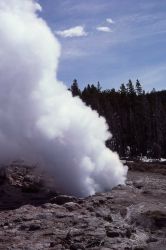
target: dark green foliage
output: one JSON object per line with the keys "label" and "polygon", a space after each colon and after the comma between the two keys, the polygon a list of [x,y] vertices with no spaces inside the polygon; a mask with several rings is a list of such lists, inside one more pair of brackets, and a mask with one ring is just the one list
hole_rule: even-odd
{"label": "dark green foliage", "polygon": [[161,148],[159,144],[155,143],[154,143],[152,148],[151,155],[152,158],[159,159],[161,158]]}
{"label": "dark green foliage", "polygon": [[102,88],[99,81],[98,80],[97,87],[98,92],[100,92]]}
{"label": "dark green foliage", "polygon": [[[148,155],[155,158],[166,157],[166,90],[160,91],[153,91],[149,93],[145,93],[138,79],[136,82],[135,88],[131,80],[126,85],[121,83],[120,89],[117,91],[113,89],[102,90],[99,82],[96,87],[94,84],[90,85],[88,84],[81,92],[79,89],[71,87],[72,95],[79,95],[82,100],[89,106],[98,111],[98,114],[105,117],[113,138],[106,143],[108,147],[117,152],[122,156],[126,156],[135,157],[143,155]],[[77,85],[73,82],[74,86]]]}
{"label": "dark green foliage", "polygon": [[137,78],[136,85],[136,91],[137,95],[142,95],[143,93],[142,87],[138,79]]}
{"label": "dark green foliage", "polygon": [[135,91],[134,86],[131,80],[129,80],[129,81],[126,86],[127,86],[127,90],[129,95],[135,95],[136,92]]}
{"label": "dark green foliage", "polygon": [[80,90],[76,79],[74,79],[72,85],[71,84],[71,89],[70,89],[72,93],[73,96],[80,96],[81,95],[81,91]]}
{"label": "dark green foliage", "polygon": [[123,95],[127,95],[127,89],[125,85],[126,84],[121,84],[120,88],[119,93]]}

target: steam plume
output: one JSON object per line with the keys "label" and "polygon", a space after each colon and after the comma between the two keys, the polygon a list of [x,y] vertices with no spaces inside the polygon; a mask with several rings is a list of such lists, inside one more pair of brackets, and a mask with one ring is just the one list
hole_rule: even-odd
{"label": "steam plume", "polygon": [[21,157],[26,161],[33,163],[37,162],[53,173],[55,177],[55,184],[58,189],[67,193],[82,196],[93,194],[94,192],[109,189],[118,184],[124,183],[127,170],[121,163],[117,155],[105,147],[105,142],[110,136],[105,120],[89,108],[85,106],[79,98],[73,98],[63,83],[56,80],[56,76],[58,61],[60,54],[60,45],[45,22],[38,15],[38,11],[42,9],[35,1],[29,0],[1,0],[0,3],[0,150],[0,161],[4,163]]}

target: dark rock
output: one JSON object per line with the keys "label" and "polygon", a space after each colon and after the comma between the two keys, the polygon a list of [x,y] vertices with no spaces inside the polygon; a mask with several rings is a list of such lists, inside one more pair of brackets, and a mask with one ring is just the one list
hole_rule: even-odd
{"label": "dark rock", "polygon": [[133,249],[136,250],[147,250],[147,246],[137,246]]}
{"label": "dark rock", "polygon": [[6,168],[4,167],[0,167],[0,185],[4,184],[7,179],[6,172]]}
{"label": "dark rock", "polygon": [[86,248],[90,248],[97,247],[102,245],[102,241],[100,239],[94,238],[96,239],[92,239],[87,242]]}
{"label": "dark rock", "polygon": [[117,231],[115,231],[107,230],[106,232],[107,236],[111,238],[115,237],[119,237],[120,235],[121,234]]}
{"label": "dark rock", "polygon": [[70,249],[73,250],[84,250],[85,248],[82,244],[76,243],[72,244],[71,243]]}
{"label": "dark rock", "polygon": [[60,205],[62,205],[69,202],[76,202],[77,200],[75,197],[71,196],[64,195],[60,195],[58,196],[57,196],[51,199],[50,202],[53,203]]}
{"label": "dark rock", "polygon": [[40,230],[41,229],[41,225],[37,224],[31,224],[29,227],[29,231],[33,231]]}
{"label": "dark rock", "polygon": [[157,242],[158,240],[158,239],[153,237],[149,237],[149,240],[148,238],[147,243],[153,242]]}
{"label": "dark rock", "polygon": [[133,229],[130,228],[126,229],[125,236],[128,238],[130,238],[132,234],[132,230]]}
{"label": "dark rock", "polygon": [[127,213],[127,209],[126,208],[122,208],[121,210],[120,208],[120,213],[123,218],[126,217]]}
{"label": "dark rock", "polygon": [[145,185],[141,182],[143,181],[134,181],[133,184],[136,188],[140,189]]}
{"label": "dark rock", "polygon": [[22,224],[19,229],[21,230],[25,230],[29,228],[28,225],[24,224]]}
{"label": "dark rock", "polygon": [[39,192],[40,188],[37,183],[24,183],[24,186],[22,188],[22,192],[27,192],[30,193],[28,192],[32,193],[35,192],[33,193]]}
{"label": "dark rock", "polygon": [[166,210],[164,211],[147,211],[145,214],[146,216],[154,222],[155,226],[159,228],[166,227]]}
{"label": "dark rock", "polygon": [[85,208],[87,209],[87,210],[91,212],[94,212],[96,210],[91,206],[89,206]]}

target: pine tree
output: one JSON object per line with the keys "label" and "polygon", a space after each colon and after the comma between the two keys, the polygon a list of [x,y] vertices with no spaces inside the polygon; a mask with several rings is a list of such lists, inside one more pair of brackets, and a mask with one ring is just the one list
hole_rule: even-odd
{"label": "pine tree", "polygon": [[134,86],[131,80],[129,79],[128,83],[127,84],[127,90],[129,95],[135,95],[135,91]]}
{"label": "pine tree", "polygon": [[125,85],[126,84],[121,84],[119,92],[121,93],[119,94],[126,95],[127,93],[127,89]]}
{"label": "pine tree", "polygon": [[98,81],[97,85],[97,89],[100,94],[102,88],[99,81]]}
{"label": "pine tree", "polygon": [[142,95],[143,93],[142,87],[138,79],[136,81],[136,94],[138,95]]}
{"label": "pine tree", "polygon": [[81,94],[81,92],[79,88],[78,83],[76,79],[74,79],[72,84],[71,87],[71,91],[73,96],[80,96]]}
{"label": "pine tree", "polygon": [[73,93],[81,93],[80,96],[85,103],[93,109],[97,111],[99,115],[105,117],[110,130],[113,136],[111,140],[107,141],[106,145],[120,154],[120,156],[127,156],[127,148],[130,148],[130,156],[134,157],[142,155],[148,155],[155,158],[166,157],[166,91],[154,91],[147,93],[145,93],[139,81],[136,82],[135,89],[130,79],[127,85],[121,84],[119,91],[112,89],[103,90],[99,92],[100,85],[95,86],[95,84],[87,85],[82,92],[79,89],[77,81],[74,80],[72,89]]}

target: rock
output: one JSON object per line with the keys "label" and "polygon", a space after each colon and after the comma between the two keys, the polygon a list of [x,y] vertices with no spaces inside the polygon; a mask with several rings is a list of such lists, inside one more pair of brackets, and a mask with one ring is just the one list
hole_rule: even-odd
{"label": "rock", "polygon": [[165,211],[161,211],[157,210],[152,211],[150,210],[145,213],[145,217],[146,215],[158,229],[159,228],[165,227],[166,229],[166,208]]}
{"label": "rock", "polygon": [[143,181],[138,180],[140,181],[134,181],[133,184],[136,188],[140,189],[144,186],[142,182]]}
{"label": "rock", "polygon": [[110,250],[110,248],[103,247],[101,248],[99,249],[101,250]]}
{"label": "rock", "polygon": [[109,222],[112,222],[113,221],[110,210],[105,210],[107,209],[103,210],[100,209],[96,211],[96,217],[101,217],[105,220]]}
{"label": "rock", "polygon": [[33,231],[40,230],[41,229],[41,225],[39,224],[31,224],[29,227],[29,231]]}
{"label": "rock", "polygon": [[133,248],[135,249],[133,250],[147,250],[147,246],[137,246]]}
{"label": "rock", "polygon": [[131,228],[127,228],[125,234],[126,237],[129,238],[131,237],[133,230]]}
{"label": "rock", "polygon": [[126,217],[127,213],[128,212],[126,208],[122,208],[121,210],[120,208],[120,214],[124,219]]}
{"label": "rock", "polygon": [[81,207],[78,203],[72,202],[68,202],[64,204],[64,206],[67,210],[72,211],[74,211],[78,209],[81,209]]}
{"label": "rock", "polygon": [[[77,249],[106,250],[110,249],[115,250],[154,250],[158,249],[165,250],[166,240],[165,242],[166,228],[165,216],[166,203],[165,199],[166,191],[166,184],[164,176],[158,172],[157,174],[151,171],[147,173],[145,168],[143,172],[131,170],[128,174],[127,186],[122,185],[115,188],[110,192],[102,193],[98,193],[92,196],[81,198],[60,194],[52,188],[49,181],[49,186],[43,183],[39,188],[37,192],[30,190],[34,184],[43,179],[39,172],[31,168],[21,164],[18,167],[16,163],[5,170],[5,174],[0,174],[4,180],[0,185],[0,192],[1,196],[0,203],[0,249],[20,250],[24,249],[33,250],[64,250]],[[30,191],[22,192],[25,187]]]}
{"label": "rock", "polygon": [[147,241],[147,243],[156,242],[158,241],[158,239],[151,236],[150,236]]}
{"label": "rock", "polygon": [[86,248],[82,245],[84,244],[75,243],[73,244],[71,244],[70,249],[73,250],[83,250]]}
{"label": "rock", "polygon": [[7,179],[6,172],[6,171],[5,167],[0,167],[0,185],[4,184]]}
{"label": "rock", "polygon": [[56,203],[54,204],[62,205],[69,202],[75,202],[78,200],[76,198],[72,196],[63,195],[59,195],[55,197],[50,200],[51,203]]}
{"label": "rock", "polygon": [[24,224],[22,224],[19,228],[19,230],[22,230],[20,231],[28,229],[28,225]]}
{"label": "rock", "polygon": [[120,236],[120,232],[116,231],[107,230],[106,232],[107,236],[111,238],[115,237],[119,237]]}
{"label": "rock", "polygon": [[31,192],[29,193],[34,192],[39,192],[40,188],[38,184],[36,183],[24,183],[24,186],[22,188],[22,192]]}

